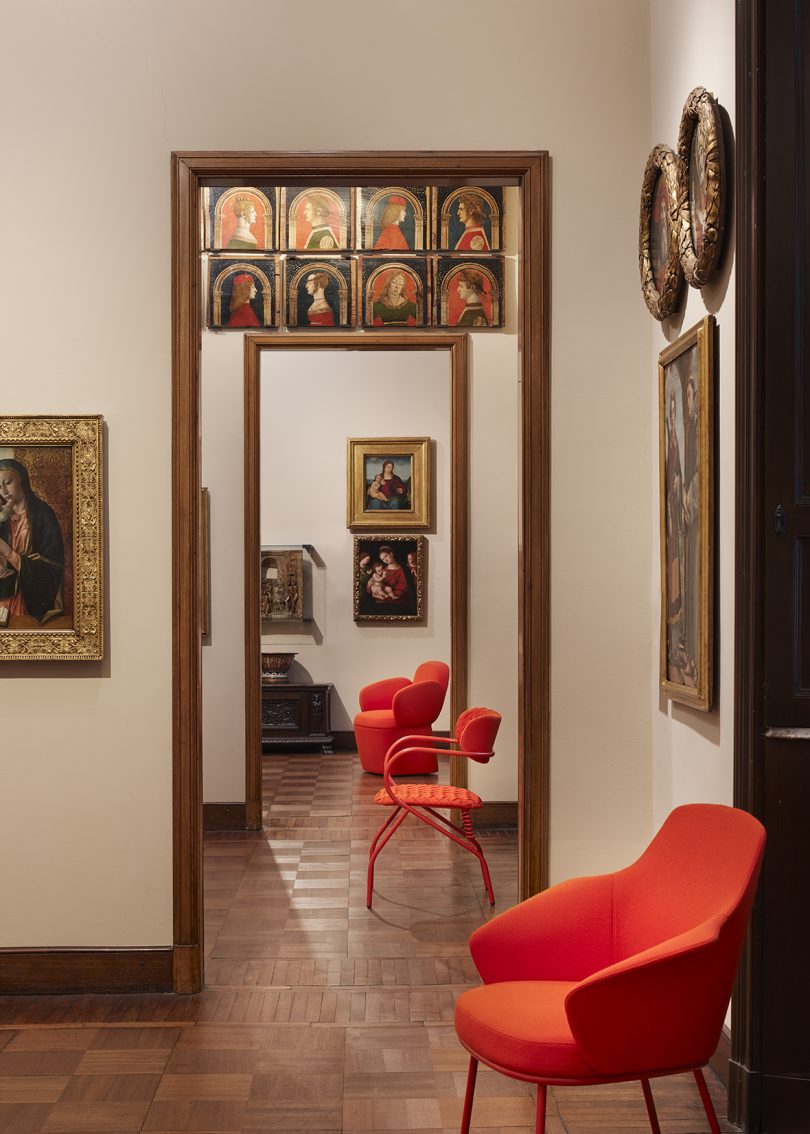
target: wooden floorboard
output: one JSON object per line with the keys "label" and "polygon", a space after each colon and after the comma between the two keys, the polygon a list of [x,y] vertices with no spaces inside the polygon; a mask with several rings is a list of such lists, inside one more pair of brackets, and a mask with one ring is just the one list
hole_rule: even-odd
{"label": "wooden floorboard", "polygon": [[[341,1132],[345,1134],[447,1134],[458,1130],[468,1061],[452,1027],[454,998],[477,980],[466,943],[472,930],[516,901],[516,832],[496,827],[480,836],[491,868],[497,903],[493,912],[486,901],[477,861],[424,826],[406,823],[378,859],[373,911],[364,906],[368,845],[383,813],[372,801],[381,779],[362,773],[354,755],[272,755],[264,758],[265,828],[260,832],[212,832],[205,837],[206,989],[198,996],[148,995],[21,996],[0,999],[0,1131],[4,1134],[172,1134]],[[645,1134],[649,1129],[640,1088],[631,1084],[600,1088],[556,1089],[549,1091],[547,1134]],[[534,1088],[482,1068],[478,1081],[471,1134],[530,1134],[534,1129]],[[653,1083],[663,1134],[703,1134],[708,1128],[692,1078],[681,1076]],[[706,1075],[719,1115],[725,1115],[725,1097],[718,1079]],[[722,1131],[735,1130],[721,1118]]]}

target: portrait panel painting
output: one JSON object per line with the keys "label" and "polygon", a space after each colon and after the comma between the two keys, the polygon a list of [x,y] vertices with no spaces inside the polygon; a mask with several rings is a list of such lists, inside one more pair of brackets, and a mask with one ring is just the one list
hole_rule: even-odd
{"label": "portrait panel painting", "polygon": [[429,322],[428,279],[428,266],[426,257],[407,261],[386,260],[374,257],[362,257],[362,290],[364,302],[363,322],[365,326],[381,328],[388,327],[397,328],[426,326]]}
{"label": "portrait panel painting", "polygon": [[101,482],[101,418],[22,418],[0,418],[0,660],[97,659],[103,655]]}
{"label": "portrait panel painting", "polygon": [[436,305],[435,320],[437,325],[477,330],[503,325],[504,314],[502,297],[503,291],[503,262],[499,256],[488,260],[469,261],[441,256],[438,260],[436,274]]}
{"label": "portrait panel painting", "polygon": [[650,215],[649,245],[650,249],[650,261],[655,287],[659,293],[663,292],[666,279],[670,253],[670,223],[666,180],[663,174],[658,173],[653,191]]}
{"label": "portrait panel painting", "polygon": [[712,512],[713,500],[712,408],[713,320],[709,317],[662,352],[659,361],[659,383],[662,593],[661,636],[661,681],[666,696],[708,711],[711,701]]}
{"label": "portrait panel painting", "polygon": [[398,438],[348,438],[347,445],[348,493],[347,498],[347,527],[377,528],[382,524],[389,528],[417,528],[430,526],[430,437],[402,437]]}
{"label": "portrait panel painting", "polygon": [[361,200],[360,211],[360,243],[364,249],[396,253],[419,251],[425,248],[428,212],[426,187],[389,186],[384,188],[365,187],[360,190]]}
{"label": "portrait panel painting", "polygon": [[443,250],[475,255],[501,250],[503,243],[503,191],[501,187],[462,186],[454,188],[436,187],[436,247]]}
{"label": "portrait panel painting", "polygon": [[353,190],[349,188],[332,188],[316,187],[300,189],[286,187],[282,192],[283,205],[286,221],[286,246],[288,250],[321,253],[345,250],[352,247],[352,210]]}
{"label": "portrait panel painting", "polygon": [[208,324],[209,328],[241,330],[277,326],[276,265],[275,259],[253,260],[234,258],[210,257],[208,272]]}
{"label": "portrait panel painting", "polygon": [[207,221],[206,244],[210,249],[249,252],[274,251],[277,246],[276,232],[278,189],[272,186],[256,187],[210,187],[204,191],[207,195],[206,217]]}
{"label": "portrait panel painting", "polygon": [[420,622],[424,620],[426,541],[424,536],[375,535],[354,537],[353,584],[354,593],[353,608],[355,622]]}
{"label": "portrait panel painting", "polygon": [[354,261],[341,259],[321,260],[287,257],[285,264],[285,300],[286,322],[288,327],[329,329],[353,325],[354,313],[353,293],[354,287]]}

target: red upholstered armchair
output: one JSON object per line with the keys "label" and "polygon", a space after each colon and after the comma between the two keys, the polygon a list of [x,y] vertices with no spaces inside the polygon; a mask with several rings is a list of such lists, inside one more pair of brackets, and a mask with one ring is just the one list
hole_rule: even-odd
{"label": "red upholstered armchair", "polygon": [[[354,718],[354,728],[358,752],[363,770],[382,775],[387,751],[396,740],[405,735],[432,735],[432,725],[441,713],[449,681],[449,667],[441,661],[427,661],[418,667],[412,681],[404,677],[387,678],[364,687],[359,693],[360,711]],[[423,774],[435,772],[438,766],[435,754],[420,752],[407,759],[396,768],[400,775]]]}
{"label": "red upholstered armchair", "polygon": [[640,1079],[653,1134],[660,1134],[649,1079],[684,1071],[693,1071],[713,1134],[720,1132],[701,1070],[717,1047],[756,889],[765,840],[763,826],[748,813],[728,807],[699,804],[676,808],[637,863],[613,874],[576,879],[557,885],[495,918],[472,934],[470,949],[484,985],[464,992],[456,1003],[456,1032],[471,1056],[461,1133],[468,1133],[478,1061],[512,1077],[538,1084],[536,1132],[544,1134],[546,1085],[584,1085]]}

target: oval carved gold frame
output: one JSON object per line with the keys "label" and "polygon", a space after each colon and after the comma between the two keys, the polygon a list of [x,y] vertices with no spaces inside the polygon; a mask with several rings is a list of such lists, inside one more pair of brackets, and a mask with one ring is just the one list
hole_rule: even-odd
{"label": "oval carved gold frame", "polygon": [[[658,144],[651,152],[645,168],[641,193],[639,228],[639,265],[643,298],[652,315],[660,321],[670,316],[677,308],[683,281],[680,257],[683,211],[687,194],[686,169],[681,158],[668,145]],[[664,177],[667,196],[669,220],[669,243],[666,273],[662,289],[658,290],[653,273],[650,250],[650,228],[653,194],[659,173]]]}
{"label": "oval carved gold frame", "polygon": [[[690,286],[701,288],[708,282],[718,267],[724,232],[726,188],[724,150],[722,127],[716,98],[703,87],[696,87],[690,93],[683,107],[678,136],[678,155],[684,164],[685,188],[685,204],[681,234],[680,260],[684,275]],[[702,133],[704,142],[702,155],[703,181],[705,188],[705,214],[703,220],[703,244],[699,251],[695,249],[693,235],[693,203],[690,180],[690,165],[695,134],[699,129]]]}

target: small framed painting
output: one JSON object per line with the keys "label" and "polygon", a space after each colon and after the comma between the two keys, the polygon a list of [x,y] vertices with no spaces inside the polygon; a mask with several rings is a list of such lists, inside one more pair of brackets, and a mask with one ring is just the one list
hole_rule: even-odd
{"label": "small framed painting", "polygon": [[427,541],[423,535],[407,536],[394,535],[355,536],[353,567],[354,589],[353,609],[355,623],[391,623],[420,622],[424,620],[425,606]]}
{"label": "small framed painting", "polygon": [[352,326],[354,322],[354,261],[336,258],[317,260],[300,257],[287,257],[284,264],[286,326],[294,328],[331,328]]}
{"label": "small framed painting", "polygon": [[474,330],[503,326],[504,314],[502,298],[503,286],[503,263],[500,257],[484,260],[471,261],[448,257],[438,257],[436,272],[435,323],[440,326]]}
{"label": "small framed painting", "polygon": [[311,187],[303,189],[287,188],[282,190],[283,227],[286,234],[286,246],[287,250],[312,252],[321,254],[349,249],[353,246],[352,221],[353,188],[340,188]]}
{"label": "small framed painting", "polygon": [[685,167],[681,158],[667,145],[656,145],[649,156],[643,178],[641,197],[639,227],[639,264],[642,292],[646,305],[655,318],[661,321],[672,315],[678,307],[683,283],[683,275],[680,260],[680,243],[683,219],[682,212],[685,200]]}
{"label": "small framed painting", "polygon": [[688,285],[699,288],[708,282],[718,267],[723,242],[726,194],[724,149],[722,125],[716,100],[704,87],[696,87],[689,95],[684,106],[679,129],[678,152],[687,169],[688,201],[688,215],[685,220],[681,246],[681,264]]}
{"label": "small framed painting", "polygon": [[387,186],[383,188],[365,187],[360,189],[360,221],[359,244],[364,249],[391,253],[418,252],[425,248],[428,212],[426,187]]}
{"label": "small framed painting", "polygon": [[36,416],[0,417],[0,661],[35,660],[100,660],[104,654],[104,633],[102,417]]}
{"label": "small framed painting", "polygon": [[429,291],[427,258],[421,257],[401,261],[372,257],[362,257],[361,284],[363,299],[363,325],[367,327],[388,328],[424,327],[429,324]]}
{"label": "small framed painting", "polygon": [[659,354],[659,446],[661,590],[660,681],[665,696],[704,711],[711,710],[713,672],[714,470],[713,409],[715,320],[709,315]]}
{"label": "small framed painting", "polygon": [[349,438],[347,442],[347,528],[379,528],[383,523],[387,528],[413,529],[430,527],[430,439],[426,437],[407,437],[403,438]]}
{"label": "small framed painting", "polygon": [[276,263],[274,258],[248,260],[236,257],[210,257],[208,267],[208,326],[212,329],[242,330],[277,326],[278,321],[276,285]]}
{"label": "small framed painting", "polygon": [[502,249],[503,199],[503,190],[500,186],[436,187],[436,234],[435,247],[441,250],[452,251],[473,256]]}
{"label": "small framed painting", "polygon": [[265,546],[261,548],[260,573],[260,615],[263,620],[303,620],[304,583],[302,547],[283,547]]}
{"label": "small framed painting", "polygon": [[247,252],[274,251],[277,246],[276,225],[278,213],[278,189],[272,186],[256,187],[211,187],[204,190],[206,209],[206,245],[209,249]]}

